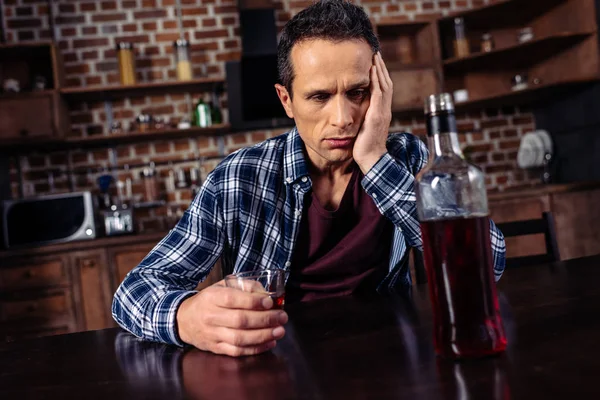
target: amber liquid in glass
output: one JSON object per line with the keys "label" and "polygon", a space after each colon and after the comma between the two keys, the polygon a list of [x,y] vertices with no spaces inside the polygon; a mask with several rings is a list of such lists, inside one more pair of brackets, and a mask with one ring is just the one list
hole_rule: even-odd
{"label": "amber liquid in glass", "polygon": [[493,272],[493,262],[490,244],[489,220],[487,216],[428,221],[421,223],[424,248],[424,257],[434,318],[434,338],[436,353],[446,358],[466,358],[486,356],[504,351],[507,343],[500,315]]}
{"label": "amber liquid in glass", "polygon": [[272,307],[275,309],[283,309],[285,304],[285,293],[283,293],[269,292],[269,295],[273,301],[274,306]]}

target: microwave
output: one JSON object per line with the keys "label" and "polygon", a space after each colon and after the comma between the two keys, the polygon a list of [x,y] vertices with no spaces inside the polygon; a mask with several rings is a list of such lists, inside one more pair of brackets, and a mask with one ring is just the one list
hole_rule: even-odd
{"label": "microwave", "polygon": [[75,192],[73,193],[57,194],[17,200],[5,200],[2,204],[2,234],[4,247],[8,249],[17,247],[34,246],[62,243],[79,240],[88,240],[96,238],[96,230],[92,197],[91,192]]}

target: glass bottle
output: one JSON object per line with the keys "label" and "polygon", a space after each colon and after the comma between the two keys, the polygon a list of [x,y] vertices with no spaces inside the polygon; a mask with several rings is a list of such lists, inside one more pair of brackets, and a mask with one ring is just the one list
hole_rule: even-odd
{"label": "glass bottle", "polygon": [[181,37],[180,39],[176,40],[173,45],[174,47],[175,60],[176,64],[177,78],[180,81],[188,81],[193,79],[191,60],[189,50],[189,42]]}
{"label": "glass bottle", "polygon": [[122,85],[133,85],[136,83],[135,66],[135,62],[133,50],[133,44],[129,42],[119,42],[117,45],[117,53],[119,68],[120,76],[120,80]]}
{"label": "glass bottle", "polygon": [[449,358],[467,358],[484,356],[502,352],[506,346],[506,339],[500,315],[493,270],[487,197],[483,172],[465,160],[459,145],[454,108],[450,93],[428,96],[425,107],[430,154],[428,165],[417,175],[415,188],[417,200],[417,208],[422,233],[424,257],[434,318],[434,340],[437,355]]}
{"label": "glass bottle", "polygon": [[220,124],[223,122],[222,113],[219,104],[219,100],[218,96],[216,92],[212,92],[212,99],[210,107],[211,109],[211,120],[212,124]]}
{"label": "glass bottle", "polygon": [[209,104],[205,101],[203,97],[200,97],[194,109],[194,113],[193,117],[194,125],[200,127],[207,127],[212,125],[211,110]]}
{"label": "glass bottle", "polygon": [[470,51],[469,43],[467,37],[466,38],[464,19],[461,17],[455,17],[454,20],[454,36],[453,40],[454,56],[457,57],[465,57],[469,55]]}
{"label": "glass bottle", "polygon": [[143,169],[142,171],[144,190],[144,197],[147,202],[155,202],[160,200],[160,192],[155,164],[154,162],[150,162],[148,166]]}

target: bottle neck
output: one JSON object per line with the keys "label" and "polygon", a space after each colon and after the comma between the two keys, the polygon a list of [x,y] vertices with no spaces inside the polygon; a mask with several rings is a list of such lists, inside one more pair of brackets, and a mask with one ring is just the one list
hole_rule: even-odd
{"label": "bottle neck", "polygon": [[429,138],[429,145],[431,156],[438,157],[456,155],[462,158],[464,158],[458,138],[456,120],[454,114],[448,113],[437,115],[431,115],[427,117],[427,130]]}

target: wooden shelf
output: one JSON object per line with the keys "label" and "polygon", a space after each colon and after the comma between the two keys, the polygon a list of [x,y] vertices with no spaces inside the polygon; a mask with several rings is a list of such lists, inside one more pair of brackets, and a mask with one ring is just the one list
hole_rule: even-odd
{"label": "wooden shelf", "polygon": [[154,140],[173,140],[188,137],[211,136],[220,135],[230,132],[230,124],[218,124],[207,128],[193,127],[186,129],[172,129],[158,130],[147,132],[136,132],[114,135],[101,135],[82,138],[60,138],[39,137],[34,140],[28,139],[0,140],[0,154],[5,154],[11,152],[28,152],[36,150],[45,151],[55,150],[54,151],[78,148],[98,148]]}
{"label": "wooden shelf", "polygon": [[492,27],[509,27],[522,26],[529,23],[531,20],[542,13],[567,0],[500,0],[493,3],[469,10],[456,12],[444,17],[438,21],[442,24],[452,24],[454,17],[463,17],[467,28],[487,31]]}
{"label": "wooden shelf", "polygon": [[163,94],[180,92],[199,91],[211,89],[216,85],[225,83],[223,78],[201,78],[188,81],[176,81],[158,82],[140,83],[133,85],[100,86],[80,87],[65,88],[61,89],[61,93],[69,99],[85,100],[89,101],[96,100],[106,100],[129,97],[139,97],[158,93]]}
{"label": "wooden shelf", "polygon": [[457,111],[462,111],[471,109],[491,107],[516,106],[535,102],[540,103],[552,97],[558,96],[566,91],[591,83],[600,81],[600,77],[596,76],[591,76],[572,80],[539,85],[534,86],[532,85],[528,88],[523,90],[494,94],[488,97],[473,99],[468,101],[454,104]]}
{"label": "wooden shelf", "polygon": [[4,139],[0,140],[0,154],[7,154],[14,155],[14,153],[29,152],[37,150],[42,151],[46,151],[60,149],[65,147],[65,143],[63,139],[56,138],[48,136],[39,136],[41,137],[16,139]]}
{"label": "wooden shelf", "polygon": [[436,20],[428,17],[422,17],[418,16],[414,19],[408,21],[405,16],[392,16],[390,17],[381,17],[379,21],[372,21],[373,27],[385,27],[387,26],[400,27],[404,26],[408,28],[416,28],[423,27]]}
{"label": "wooden shelf", "polygon": [[82,138],[67,138],[66,142],[71,148],[78,147],[84,148],[95,147],[101,147],[154,140],[170,140],[188,137],[209,136],[224,134],[230,130],[230,124],[218,124],[207,128],[193,127],[186,129],[171,129],[157,130],[146,132],[135,132],[111,135],[101,135]]}
{"label": "wooden shelf", "polygon": [[424,101],[423,104],[415,104],[402,106],[393,108],[392,113],[397,116],[412,115],[416,115],[420,113],[423,114],[424,112]]}
{"label": "wooden shelf", "polygon": [[49,47],[55,44],[51,41],[25,41],[27,42],[9,43],[0,44],[0,51],[4,50],[19,49],[23,48],[44,47]]}
{"label": "wooden shelf", "polygon": [[406,63],[391,61],[393,62],[386,62],[386,66],[389,71],[395,71],[416,70],[429,69],[433,69],[437,68],[437,65],[433,63]]}
{"label": "wooden shelf", "polygon": [[496,49],[490,52],[482,52],[472,54],[466,57],[458,58],[453,58],[443,61],[444,68],[448,71],[460,71],[471,72],[475,69],[496,69],[500,66],[503,68],[511,68],[530,64],[536,61],[550,57],[558,53],[562,49],[566,48],[588,37],[597,32],[560,32],[547,37],[539,38],[523,43],[508,47]]}
{"label": "wooden shelf", "polygon": [[58,93],[58,90],[43,90],[39,91],[27,91],[16,93],[0,93],[0,99],[24,99],[42,97],[50,96]]}

